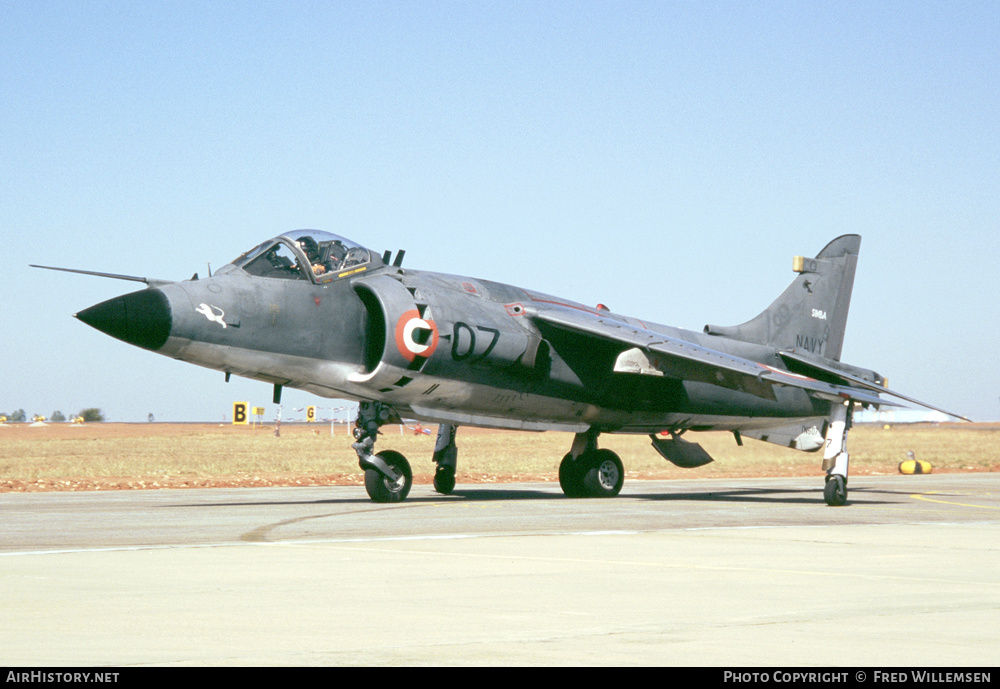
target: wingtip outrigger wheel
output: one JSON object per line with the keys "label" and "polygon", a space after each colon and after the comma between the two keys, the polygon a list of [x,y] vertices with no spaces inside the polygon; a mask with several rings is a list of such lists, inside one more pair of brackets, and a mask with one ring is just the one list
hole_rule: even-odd
{"label": "wingtip outrigger wheel", "polygon": [[826,436],[826,449],[824,453],[823,469],[827,471],[826,481],[824,488],[824,499],[829,506],[843,506],[847,500],[847,489],[849,462],[849,454],[847,450],[847,435],[851,425],[851,414],[852,402],[849,400],[842,404],[835,405],[831,411],[830,421]]}
{"label": "wingtip outrigger wheel", "polygon": [[847,495],[846,481],[845,477],[838,475],[827,475],[824,490],[824,497],[828,505],[833,506],[841,506],[845,504]]}
{"label": "wingtip outrigger wheel", "polygon": [[433,457],[436,467],[433,483],[435,490],[441,494],[448,495],[453,491],[456,483],[457,451],[456,439],[457,426],[450,424],[440,424],[434,450]]}

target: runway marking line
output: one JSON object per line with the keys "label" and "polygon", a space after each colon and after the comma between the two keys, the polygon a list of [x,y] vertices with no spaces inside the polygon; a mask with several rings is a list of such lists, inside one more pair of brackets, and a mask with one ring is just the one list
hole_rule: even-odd
{"label": "runway marking line", "polygon": [[[983,509],[1000,509],[1000,506],[990,505],[978,505],[935,499],[926,496],[939,494],[941,491],[932,491],[927,493],[918,493],[909,495],[912,499],[929,502],[954,506],[958,506]],[[966,495],[962,497],[974,497]],[[989,492],[984,495],[991,495]]]}

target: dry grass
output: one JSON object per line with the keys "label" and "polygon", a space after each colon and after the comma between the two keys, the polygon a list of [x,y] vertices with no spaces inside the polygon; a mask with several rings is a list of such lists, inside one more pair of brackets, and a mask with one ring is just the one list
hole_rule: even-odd
{"label": "dry grass", "polygon": [[[62,424],[34,428],[24,424],[0,427],[0,491],[237,485],[359,484],[363,479],[345,427],[339,427],[332,439],[328,426],[284,425],[276,438],[271,427],[258,428],[208,425],[136,424],[98,424],[81,427]],[[933,465],[935,472],[1000,471],[1000,425],[945,424],[854,428],[850,437],[853,474],[893,474],[909,450]],[[683,478],[821,475],[821,455],[803,453],[751,440],[739,448],[729,433],[691,433],[684,437],[700,443],[717,461],[697,470],[678,469],[658,456],[645,436],[601,436],[600,444],[620,454],[629,478]],[[491,482],[515,480],[556,480],[559,461],[569,448],[573,437],[563,433],[520,433],[463,428],[458,434],[460,482]],[[377,448],[399,450],[411,460],[417,483],[431,481],[434,436],[401,434],[396,426],[388,426]]]}

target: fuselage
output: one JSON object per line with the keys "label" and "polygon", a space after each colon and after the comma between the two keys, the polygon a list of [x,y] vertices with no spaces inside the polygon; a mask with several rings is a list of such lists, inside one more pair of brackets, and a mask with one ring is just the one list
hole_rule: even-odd
{"label": "fuselage", "polygon": [[840,362],[861,237],[847,234],[830,241],[814,259],[794,258],[792,283],[759,315],[736,326],[707,326],[699,333],[612,313],[603,306],[594,307],[497,282],[401,268],[402,251],[392,261],[338,235],[301,229],[264,242],[206,278],[178,282],[57,268],[147,283],[147,289],[111,299],[81,311],[76,317],[109,335],[172,358],[275,385],[275,402],[284,386],[302,389],[326,397],[358,400],[353,442],[369,496],[377,502],[398,502],[407,496],[413,479],[409,462],[395,450],[374,451],[380,426],[408,417],[439,424],[434,453],[434,489],[446,495],[455,487],[457,459],[456,428],[465,425],[527,430],[561,430],[575,433],[571,447],[559,464],[559,484],[568,497],[613,497],[621,491],[625,469],[617,454],[596,444],[601,433],[648,433],[658,453],[680,467],[693,468],[714,461],[703,448],[678,436],[686,430],[730,430],[741,445],[744,436],[809,452],[823,449],[824,499],[832,507],[846,503],[849,456],[845,445],[854,407],[888,404],[879,393],[917,402],[885,388],[885,379],[876,372]]}
{"label": "fuselage", "polygon": [[[486,280],[405,269],[388,264],[371,252],[354,253],[355,263],[339,259],[340,270],[298,268],[318,259],[307,254],[299,233],[263,244],[207,278],[164,284],[104,302],[77,314],[82,320],[118,338],[166,356],[240,376],[311,392],[324,397],[383,402],[406,416],[432,422],[520,429],[646,433],[669,429],[758,429],[829,414],[829,404],[793,387],[777,387],[774,400],[712,384],[665,376],[647,376],[614,371],[622,346],[594,337],[573,336],[532,317],[543,309],[567,309],[642,328],[770,366],[784,367],[774,348],[643,321],[552,296]],[[324,233],[313,232],[322,248]]]}

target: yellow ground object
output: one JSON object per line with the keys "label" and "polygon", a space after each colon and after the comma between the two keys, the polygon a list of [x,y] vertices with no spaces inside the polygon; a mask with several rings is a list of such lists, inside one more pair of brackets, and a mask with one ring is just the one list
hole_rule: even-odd
{"label": "yellow ground object", "polygon": [[899,469],[900,473],[909,475],[918,474],[928,474],[932,473],[932,465],[928,462],[916,459],[913,452],[907,452],[908,459],[899,464]]}

